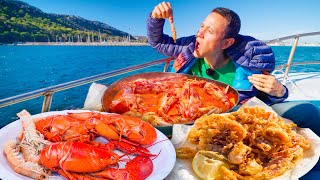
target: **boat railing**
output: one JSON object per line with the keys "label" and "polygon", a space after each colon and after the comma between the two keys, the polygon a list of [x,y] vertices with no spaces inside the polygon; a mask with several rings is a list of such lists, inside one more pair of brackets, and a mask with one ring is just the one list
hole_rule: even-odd
{"label": "boat railing", "polygon": [[120,75],[149,67],[165,63],[163,71],[167,72],[170,63],[174,58],[171,57],[158,60],[150,61],[150,62],[137,65],[119,69],[112,71],[92,76],[72,81],[52,86],[45,88],[40,89],[30,92],[10,97],[4,99],[0,99],[0,108],[15,104],[21,102],[33,99],[41,96],[45,96],[44,97],[42,108],[42,112],[46,112],[50,111],[53,95],[56,92],[73,88],[90,83]]}
{"label": "boat railing", "polygon": [[[291,49],[290,54],[288,58],[287,62],[285,65],[281,65],[282,67],[286,67],[283,79],[283,84],[286,84],[287,78],[288,80],[288,76],[291,66],[293,65],[292,62],[293,57],[295,53],[296,48],[298,44],[299,38],[302,37],[312,36],[316,35],[320,35],[320,31],[316,32],[314,32],[299,34],[288,36],[271,40],[265,41],[268,44],[272,43],[281,42],[285,40],[294,39],[294,42]],[[319,62],[303,62],[301,63],[295,63],[295,65],[300,65],[315,64],[320,64]]]}
{"label": "boat railing", "polygon": [[[316,61],[299,62],[295,62],[290,64],[290,66],[310,65],[318,65],[320,64],[320,60],[318,60]],[[288,67],[289,66],[286,62],[286,64],[284,64],[276,66],[275,70],[280,70]]]}

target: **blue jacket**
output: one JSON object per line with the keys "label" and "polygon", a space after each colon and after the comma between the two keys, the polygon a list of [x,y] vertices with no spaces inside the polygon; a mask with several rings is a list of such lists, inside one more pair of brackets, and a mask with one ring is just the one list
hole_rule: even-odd
{"label": "blue jacket", "polygon": [[[288,96],[288,92],[287,88],[284,97],[277,97],[269,95],[256,89],[249,81],[247,77],[253,74],[263,73],[261,71],[273,71],[275,67],[275,60],[273,52],[271,48],[261,41],[249,36],[244,36],[239,34],[236,38],[235,43],[226,50],[227,55],[234,61],[236,72],[233,87],[238,90],[240,97],[240,102],[254,96],[258,97],[268,105],[284,101]],[[187,73],[197,60],[193,55],[196,38],[195,35],[179,38],[174,44],[173,38],[163,33],[163,28],[165,21],[164,19],[155,19],[149,16],[147,20],[147,35],[149,44],[160,53],[169,56],[176,58],[181,54],[186,61],[186,62],[176,73]]]}

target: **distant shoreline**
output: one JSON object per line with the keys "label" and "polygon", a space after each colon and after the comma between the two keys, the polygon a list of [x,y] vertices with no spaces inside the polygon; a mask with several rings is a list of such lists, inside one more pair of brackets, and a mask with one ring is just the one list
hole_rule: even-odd
{"label": "distant shoreline", "polygon": [[[7,44],[3,43],[2,45],[0,42],[0,45],[17,46],[151,46],[147,43],[133,42],[26,42],[24,43],[17,43]],[[299,44],[296,46],[311,47],[320,47],[320,43],[314,44],[315,43],[312,43],[308,44]],[[292,46],[292,44],[288,44],[272,43],[267,43],[267,45],[272,46]]]}
{"label": "distant shoreline", "polygon": [[[320,46],[319,42],[318,44],[309,43],[311,44],[299,44],[296,46],[305,47],[320,47]],[[281,44],[273,43],[275,44],[271,43],[270,44],[268,43],[266,44],[269,46],[290,46],[290,47],[294,45],[292,44]]]}
{"label": "distant shoreline", "polygon": [[84,42],[46,42],[27,42],[25,43],[19,43],[7,44],[3,44],[1,45],[5,45],[24,46],[149,46],[149,44],[147,43],[129,42],[91,42],[90,43]]}

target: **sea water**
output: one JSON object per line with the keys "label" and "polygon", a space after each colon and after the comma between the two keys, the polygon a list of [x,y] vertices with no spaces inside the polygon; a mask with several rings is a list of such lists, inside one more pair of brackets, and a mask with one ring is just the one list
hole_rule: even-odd
{"label": "sea water", "polygon": [[[43,88],[87,77],[107,72],[114,70],[148,62],[154,60],[165,58],[166,56],[160,54],[149,46],[0,46],[0,99],[2,99]],[[53,95],[53,101],[51,107],[51,111],[82,108],[90,83],[76,88],[58,92]],[[17,119],[16,114],[24,109],[28,110],[31,114],[36,114],[41,112],[43,97],[34,99],[6,107],[0,108],[0,128]],[[320,47],[297,47],[293,62],[316,61],[320,61]],[[290,54],[291,47],[277,46],[272,47],[275,54],[277,65],[285,64]],[[289,72],[314,72],[320,70],[320,65],[310,65],[306,66],[293,66]],[[139,72],[162,71],[164,65],[159,65],[137,71]],[[128,75],[121,75],[121,76],[100,81],[97,83],[109,84]]]}

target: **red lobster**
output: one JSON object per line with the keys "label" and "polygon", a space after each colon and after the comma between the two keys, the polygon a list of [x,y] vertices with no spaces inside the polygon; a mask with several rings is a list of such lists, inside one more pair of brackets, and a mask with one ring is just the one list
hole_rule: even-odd
{"label": "red lobster", "polygon": [[121,156],[116,154],[111,151],[107,150],[103,147],[98,147],[91,145],[79,142],[65,141],[67,142],[62,142],[54,143],[44,148],[41,153],[40,158],[40,163],[44,166],[53,171],[57,172],[63,176],[68,179],[100,179],[107,178],[111,179],[134,180],[141,180],[147,178],[152,173],[153,169],[153,165],[152,161],[149,157],[145,156],[137,156],[132,160],[127,163],[125,169],[117,169],[108,167],[108,166],[117,164],[120,160]]}
{"label": "red lobster", "polygon": [[[60,143],[55,143],[42,150],[40,157],[40,163],[51,170],[56,171],[65,177],[71,179],[86,177],[88,179],[95,177],[117,179],[143,179],[149,176],[152,172],[153,168],[153,164],[149,156],[155,156],[147,150],[139,145],[150,145],[156,140],[157,135],[154,127],[138,118],[115,114],[105,114],[97,112],[84,112],[82,113],[69,113],[66,115],[54,115],[35,120],[36,129],[42,133],[47,140]],[[141,155],[128,162],[124,169],[114,169],[107,166],[118,164],[120,160],[120,156],[111,151],[115,149],[118,149],[127,154],[134,154]],[[101,136],[109,140],[107,144],[91,141],[97,136]],[[141,172],[139,166],[144,167],[149,170]]]}
{"label": "red lobster", "polygon": [[82,113],[69,113],[66,115],[55,115],[49,116],[35,120],[36,124],[36,129],[44,135],[46,139],[55,142],[70,140],[75,141],[83,141],[81,142],[91,141],[97,136],[101,136],[107,139],[116,140],[123,140],[129,142],[133,142],[133,144],[150,145],[156,141],[157,135],[154,127],[138,118],[134,117],[115,114],[105,114],[97,112],[84,112]]}

